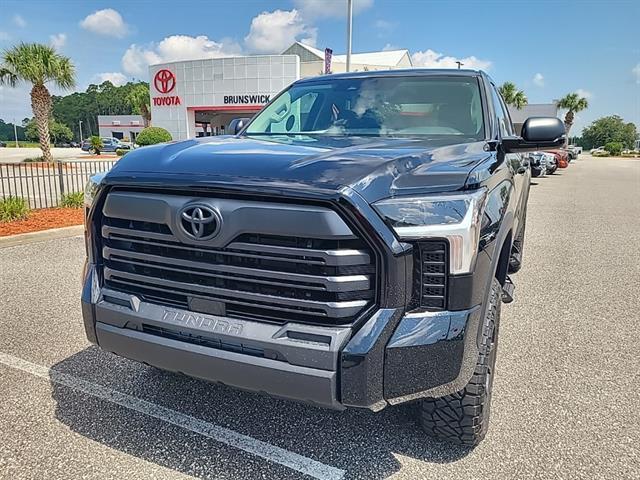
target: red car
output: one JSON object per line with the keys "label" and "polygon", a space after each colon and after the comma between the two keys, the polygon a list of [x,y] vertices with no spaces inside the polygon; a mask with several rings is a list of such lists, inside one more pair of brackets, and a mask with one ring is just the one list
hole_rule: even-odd
{"label": "red car", "polygon": [[567,168],[569,164],[569,156],[567,150],[557,149],[552,150],[547,150],[546,152],[554,154],[557,164],[557,168]]}

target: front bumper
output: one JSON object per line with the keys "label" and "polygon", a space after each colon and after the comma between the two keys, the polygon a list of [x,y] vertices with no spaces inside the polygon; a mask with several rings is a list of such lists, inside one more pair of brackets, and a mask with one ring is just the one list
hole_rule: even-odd
{"label": "front bumper", "polygon": [[85,270],[82,298],[82,310],[88,339],[110,352],[167,370],[247,390],[335,409],[358,407],[377,411],[389,404],[396,404],[428,396],[441,396],[460,390],[471,377],[478,353],[477,336],[480,308],[451,312],[436,312],[406,315],[402,309],[378,309],[356,332],[349,326],[316,326],[302,323],[272,324],[198,313],[141,301],[138,297],[102,288],[93,265],[89,264]]}

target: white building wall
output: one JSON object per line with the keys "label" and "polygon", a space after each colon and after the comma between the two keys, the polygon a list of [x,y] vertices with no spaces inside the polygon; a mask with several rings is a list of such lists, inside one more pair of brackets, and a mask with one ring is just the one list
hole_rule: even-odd
{"label": "white building wall", "polygon": [[[196,60],[149,66],[152,125],[168,129],[174,140],[179,139],[194,138],[195,130],[194,110],[223,109],[228,107],[232,110],[243,105],[225,103],[224,97],[231,95],[267,95],[272,98],[284,88],[300,77],[299,57],[295,55],[275,55],[271,56],[257,56]],[[159,93],[154,84],[155,73],[166,68],[175,75],[176,81],[175,88],[167,94]],[[180,100],[180,105],[154,105],[154,98],[177,96]]]}

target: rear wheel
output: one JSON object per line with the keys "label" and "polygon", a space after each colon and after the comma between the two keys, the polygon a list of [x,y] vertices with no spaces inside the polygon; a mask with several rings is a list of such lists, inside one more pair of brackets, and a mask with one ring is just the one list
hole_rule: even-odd
{"label": "rear wheel", "polygon": [[422,401],[420,412],[420,422],[425,431],[430,435],[443,440],[466,445],[476,445],[482,441],[488,430],[490,413],[491,395],[495,369],[501,302],[500,298],[501,288],[500,283],[494,278],[492,283],[490,297],[482,327],[482,334],[479,355],[473,375],[468,384],[459,392],[439,398],[428,398]]}

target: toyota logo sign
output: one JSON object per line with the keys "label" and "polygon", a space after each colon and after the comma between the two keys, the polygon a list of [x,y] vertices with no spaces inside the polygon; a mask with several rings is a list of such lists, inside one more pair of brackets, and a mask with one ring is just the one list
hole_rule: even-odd
{"label": "toyota logo sign", "polygon": [[162,69],[157,72],[154,77],[154,85],[157,91],[164,94],[171,92],[175,88],[176,82],[175,75],[171,71],[166,69]]}
{"label": "toyota logo sign", "polygon": [[181,210],[179,214],[179,222],[184,234],[193,239],[198,240],[207,240],[213,237],[219,233],[222,223],[222,219],[219,213],[211,207],[204,205],[188,205]]}

